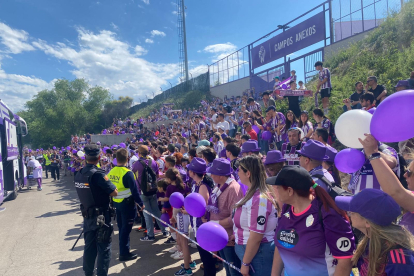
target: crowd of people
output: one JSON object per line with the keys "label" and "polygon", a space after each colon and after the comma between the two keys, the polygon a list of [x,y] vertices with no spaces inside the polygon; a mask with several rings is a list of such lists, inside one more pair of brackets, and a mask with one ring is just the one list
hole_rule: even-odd
{"label": "crowd of people", "polygon": [[[356,268],[361,276],[390,275],[414,275],[414,179],[414,165],[410,151],[414,143],[405,141],[398,150],[379,142],[369,133],[360,143],[366,158],[364,166],[352,175],[346,183],[334,163],[337,150],[332,147],[335,140],[334,126],[327,116],[331,91],[330,72],[320,61],[314,65],[320,71],[318,86],[322,98],[323,108],[310,111],[298,109],[300,99],[288,97],[290,110],[283,114],[276,109],[275,101],[284,99],[270,91],[262,93],[263,104],[249,94],[202,103],[199,109],[177,111],[178,120],[168,125],[161,124],[151,128],[144,126],[172,110],[170,105],[144,119],[114,120],[112,127],[105,130],[101,134],[135,133],[134,137],[116,145],[106,145],[96,141],[100,157],[96,163],[112,179],[132,173],[127,182],[114,198],[117,207],[121,261],[136,258],[129,246],[129,237],[132,227],[131,221],[137,216],[141,218],[141,225],[135,229],[147,234],[139,240],[145,242],[155,242],[157,232],[166,238],[165,244],[174,246],[169,250],[173,259],[183,259],[183,263],[175,275],[191,275],[196,264],[191,258],[188,240],[181,235],[196,236],[198,228],[206,222],[215,222],[227,231],[229,242],[218,254],[223,259],[226,275],[308,275],[352,275],[352,268]],[[88,147],[92,142],[89,134],[81,138],[73,135],[71,145],[57,149],[27,151],[27,165],[39,169],[39,164],[30,165],[33,159],[41,162],[47,176],[49,170],[54,180],[59,180],[60,168],[68,175],[76,174],[88,164]],[[379,105],[387,95],[385,87],[377,84],[377,77],[368,77],[365,89],[362,81],[355,84],[356,92],[344,101],[344,112],[354,109],[369,110]],[[206,202],[205,215],[200,218],[191,217],[185,208],[173,208],[168,200],[176,191],[186,197],[194,193],[200,194]],[[215,275],[221,262],[202,247],[190,244],[199,250],[205,276]],[[174,232],[147,213],[159,218],[168,213],[169,221],[181,234]],[[119,204],[126,197],[135,202],[133,212],[127,213]],[[276,85],[288,84],[290,89],[296,90],[296,76],[293,70],[292,75]],[[398,81],[397,91],[411,87],[414,81]],[[154,177],[155,188],[147,189],[149,170]],[[233,269],[226,263],[230,263],[241,270]]]}

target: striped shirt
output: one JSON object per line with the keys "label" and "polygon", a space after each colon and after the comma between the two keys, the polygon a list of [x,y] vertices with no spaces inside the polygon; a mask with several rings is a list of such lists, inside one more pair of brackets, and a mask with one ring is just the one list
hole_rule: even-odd
{"label": "striped shirt", "polygon": [[319,72],[319,80],[322,81],[325,79],[329,79],[324,83],[322,84],[321,89],[331,88],[331,76],[330,72],[328,68],[323,68],[322,71]]}
{"label": "striped shirt", "polygon": [[261,114],[261,107],[259,103],[258,102],[254,102],[254,105],[250,105],[250,103],[247,107],[248,111],[250,111],[251,112],[256,110],[260,112]]}
{"label": "striped shirt", "polygon": [[304,133],[304,137],[308,134],[310,130],[313,130],[313,126],[312,126],[311,122],[307,121],[305,125],[301,126],[303,127],[301,128]]}
{"label": "striped shirt", "polygon": [[300,141],[299,144],[295,146],[292,146],[288,143],[284,143],[282,146],[282,151],[281,151],[285,158],[288,165],[299,165],[299,160],[300,158],[296,152],[296,151],[301,149],[302,145],[302,144]]}
{"label": "striped shirt", "polygon": [[[267,121],[263,126],[264,129],[267,130],[272,130],[276,128],[279,124],[281,125],[285,125],[286,123],[286,119],[284,115],[282,113],[278,112],[277,112],[276,116]],[[278,136],[275,130],[275,142],[278,142],[283,141],[283,136],[285,133],[285,127],[283,127],[280,132],[280,136],[279,134]]]}
{"label": "striped shirt", "polygon": [[234,211],[233,220],[234,224],[233,229],[235,237],[235,242],[239,245],[246,245],[250,235],[250,231],[252,231],[263,235],[262,243],[272,242],[274,239],[274,235],[278,220],[277,216],[277,212],[272,202],[261,195],[259,190],[257,190],[250,200],[247,201],[243,206],[239,207]]}

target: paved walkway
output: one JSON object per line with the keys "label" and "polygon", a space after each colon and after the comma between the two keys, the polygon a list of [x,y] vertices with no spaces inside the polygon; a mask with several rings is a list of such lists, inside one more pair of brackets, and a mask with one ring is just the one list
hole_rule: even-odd
{"label": "paved walkway", "polygon": [[[73,177],[62,177],[60,182],[51,182],[51,178],[43,180],[43,191],[22,189],[16,200],[6,202],[1,206],[7,209],[0,213],[0,276],[49,276],[63,275],[74,276],[83,275],[82,264],[82,258],[84,243],[82,237],[73,251],[69,250],[82,230],[82,218],[80,214],[77,195],[72,183]],[[119,262],[118,233],[115,228],[112,246],[112,257],[109,271],[109,275],[137,275],[141,276],[150,275],[174,275],[182,261],[176,261],[169,257],[168,250],[172,247],[162,244],[166,240],[159,237],[155,243],[142,242],[138,239],[143,235],[133,230],[131,234],[131,246],[140,257],[136,260],[125,262]],[[194,275],[199,276],[203,274],[199,267],[200,262],[199,255],[196,249],[191,249],[192,257],[198,264]],[[225,276],[224,268],[217,276]]]}

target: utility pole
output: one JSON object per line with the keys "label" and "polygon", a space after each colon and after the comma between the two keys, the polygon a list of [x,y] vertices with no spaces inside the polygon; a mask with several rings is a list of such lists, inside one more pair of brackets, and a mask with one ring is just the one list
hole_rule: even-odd
{"label": "utility pole", "polygon": [[181,76],[185,78],[185,82],[189,80],[188,71],[188,65],[187,48],[186,37],[185,16],[185,9],[184,0],[177,0],[177,15],[178,19],[177,20],[178,26],[179,50],[180,68],[180,72]]}

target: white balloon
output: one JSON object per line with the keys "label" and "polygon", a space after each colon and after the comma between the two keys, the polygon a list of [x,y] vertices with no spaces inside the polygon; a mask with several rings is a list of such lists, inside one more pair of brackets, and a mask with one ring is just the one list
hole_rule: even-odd
{"label": "white balloon", "polygon": [[372,114],[363,110],[351,110],[344,113],[340,116],[336,122],[335,127],[335,133],[339,141],[344,145],[351,148],[362,148],[362,145],[358,139],[358,138],[365,139],[365,133],[370,133],[370,123],[372,118]]}
{"label": "white balloon", "polygon": [[77,154],[79,157],[82,157],[86,154],[84,152],[80,151],[78,151]]}

